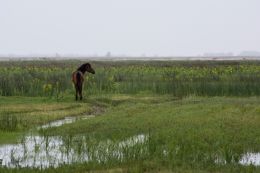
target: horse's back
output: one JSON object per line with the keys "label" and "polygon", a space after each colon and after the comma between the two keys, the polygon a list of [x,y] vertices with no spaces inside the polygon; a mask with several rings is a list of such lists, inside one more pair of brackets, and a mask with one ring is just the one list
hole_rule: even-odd
{"label": "horse's back", "polygon": [[82,72],[78,71],[76,71],[72,73],[72,82],[75,84],[79,83],[77,82],[81,83],[85,80],[84,79]]}

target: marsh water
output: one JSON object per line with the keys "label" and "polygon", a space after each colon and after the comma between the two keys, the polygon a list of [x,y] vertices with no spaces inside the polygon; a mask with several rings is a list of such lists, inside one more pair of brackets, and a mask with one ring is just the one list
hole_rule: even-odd
{"label": "marsh water", "polygon": [[245,165],[249,165],[251,164],[256,166],[260,166],[260,153],[246,153],[248,154],[244,154],[242,158],[239,162],[240,164]]}
{"label": "marsh water", "polygon": [[[0,166],[5,166],[10,168],[19,167],[31,167],[44,169],[50,167],[57,167],[64,164],[81,163],[90,161],[105,162],[113,158],[118,160],[122,159],[135,152],[144,152],[146,147],[142,146],[148,141],[148,136],[143,134],[133,136],[121,141],[112,141],[108,140],[104,141],[93,141],[86,136],[68,136],[64,137],[58,136],[42,136],[34,134],[29,134],[22,138],[20,142],[16,144],[12,144],[0,145]],[[54,121],[39,127],[44,129],[52,127],[57,127],[65,124],[72,123],[78,120],[92,118],[95,116],[83,116],[81,117],[67,117],[61,120]],[[246,165],[252,164],[258,166],[260,165],[260,153],[246,153],[240,158],[239,164]],[[136,146],[137,150],[134,149]]]}
{"label": "marsh water", "polygon": [[[4,145],[0,146],[0,157],[2,160],[2,165],[12,168],[15,167],[33,167],[42,168],[53,167],[57,167],[63,164],[79,163],[91,161],[95,160],[96,161],[103,162],[107,159],[104,155],[113,155],[113,157],[120,158],[124,156],[122,151],[124,147],[130,147],[145,142],[146,138],[145,135],[139,135],[132,137],[120,142],[115,143],[108,141],[100,143],[95,146],[88,146],[85,137],[70,138],[58,137],[50,137],[36,136],[32,135],[30,136],[26,136],[21,143],[17,144]],[[111,149],[111,151],[107,150]]]}
{"label": "marsh water", "polygon": [[96,116],[92,115],[87,115],[83,116],[78,116],[70,117],[66,117],[63,119],[58,120],[50,122],[46,124],[39,127],[37,128],[40,129],[44,129],[52,127],[57,127],[61,126],[65,124],[69,124],[75,122],[79,120],[85,120],[90,118],[94,118]]}

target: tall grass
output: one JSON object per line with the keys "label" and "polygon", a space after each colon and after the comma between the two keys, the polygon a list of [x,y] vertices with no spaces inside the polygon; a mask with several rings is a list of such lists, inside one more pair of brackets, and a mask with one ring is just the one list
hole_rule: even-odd
{"label": "tall grass", "polygon": [[[164,94],[170,94],[177,96],[197,95],[202,96],[243,96],[260,95],[260,69],[259,62],[189,62],[185,62],[114,62],[94,62],[93,65],[96,71],[96,75],[87,74],[85,83],[84,92],[89,95],[94,94],[112,93],[131,94],[143,93]],[[75,62],[71,64],[71,61],[62,61],[53,63],[49,62],[34,61],[36,62],[6,62],[0,66],[0,95],[5,96],[43,96],[61,98],[64,93],[74,94],[74,89],[71,80],[71,74],[78,66]],[[79,65],[81,63],[76,61]]]}
{"label": "tall grass", "polygon": [[18,125],[18,120],[17,116],[8,114],[9,113],[1,113],[0,116],[0,131],[15,131],[17,129]]}

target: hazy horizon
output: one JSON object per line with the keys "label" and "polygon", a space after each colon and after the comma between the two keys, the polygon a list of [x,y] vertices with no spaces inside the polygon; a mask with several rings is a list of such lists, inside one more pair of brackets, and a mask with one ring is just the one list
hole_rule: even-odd
{"label": "hazy horizon", "polygon": [[236,55],[244,51],[256,51],[260,52],[260,24],[259,20],[260,12],[260,1],[256,0],[230,0],[226,1],[222,0],[215,1],[201,0],[194,1],[184,0],[126,0],[122,1],[118,0],[103,1],[99,0],[22,0],[0,0],[0,54],[30,55],[31,54],[57,54],[96,55],[105,55],[110,51],[112,55],[141,56],[195,56],[202,55],[206,53],[232,53]]}

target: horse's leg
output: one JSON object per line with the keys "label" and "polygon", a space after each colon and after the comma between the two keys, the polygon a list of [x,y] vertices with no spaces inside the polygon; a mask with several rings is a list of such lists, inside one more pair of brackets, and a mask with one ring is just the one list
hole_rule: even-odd
{"label": "horse's leg", "polygon": [[80,99],[81,101],[83,97],[82,96],[82,83],[80,84],[78,90],[79,88],[79,93]]}
{"label": "horse's leg", "polygon": [[75,99],[77,102],[78,98],[78,89],[77,84],[73,85],[75,86],[75,92],[76,90],[75,95]]}

